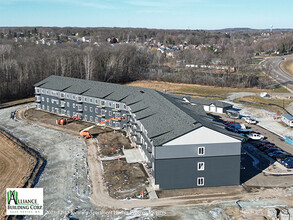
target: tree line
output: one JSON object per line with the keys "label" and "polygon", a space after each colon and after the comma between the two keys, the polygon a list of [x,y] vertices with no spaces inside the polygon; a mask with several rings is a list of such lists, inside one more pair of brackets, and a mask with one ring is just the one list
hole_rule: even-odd
{"label": "tree line", "polygon": [[[110,28],[0,28],[0,102],[8,100],[33,96],[33,85],[43,79],[53,74],[84,79],[116,83],[124,83],[141,79],[151,79],[175,82],[194,83],[206,85],[238,87],[257,87],[264,88],[270,85],[270,80],[260,74],[260,69],[254,64],[253,56],[258,51],[273,51],[281,49],[286,52],[292,51],[293,45],[293,34],[289,31],[262,37],[260,31],[243,31],[233,32],[173,30],[132,29]],[[87,36],[98,44],[88,43],[77,44],[71,43],[64,43],[49,46],[35,43],[42,36],[48,36],[52,38],[59,36],[74,36],[77,32],[81,36]],[[236,66],[238,73],[219,73],[209,70],[194,69],[192,70],[184,68],[184,64],[190,63],[199,64],[211,64],[216,60],[220,60],[221,65]],[[173,50],[173,55],[169,56],[165,53],[153,49],[153,44],[159,43],[171,48],[172,45],[182,44],[184,47]],[[119,37],[120,44],[111,44],[106,41],[107,37]],[[182,65],[178,67],[178,61],[184,61]]]}

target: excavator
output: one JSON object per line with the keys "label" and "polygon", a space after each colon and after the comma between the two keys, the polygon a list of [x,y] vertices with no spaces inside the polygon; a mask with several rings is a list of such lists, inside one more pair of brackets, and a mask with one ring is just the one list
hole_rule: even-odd
{"label": "excavator", "polygon": [[[99,125],[101,125],[109,121],[114,120],[119,120],[120,122],[121,118],[121,117],[113,117],[111,118],[106,120],[91,126],[84,129],[80,131],[80,136],[85,138],[87,139],[92,137],[92,136],[89,131],[91,129]],[[122,116],[122,121],[123,120],[125,120],[125,116]]]}
{"label": "excavator", "polygon": [[65,125],[71,122],[80,120],[79,116],[77,115],[78,116],[73,116],[73,117],[66,119],[68,118],[62,118],[58,120],[56,120],[56,124],[61,125]]}

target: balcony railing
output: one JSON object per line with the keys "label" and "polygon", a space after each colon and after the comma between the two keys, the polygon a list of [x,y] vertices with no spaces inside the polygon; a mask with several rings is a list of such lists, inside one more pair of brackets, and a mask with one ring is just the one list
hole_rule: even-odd
{"label": "balcony railing", "polygon": [[41,97],[38,95],[35,96],[35,101],[37,102],[41,102]]}

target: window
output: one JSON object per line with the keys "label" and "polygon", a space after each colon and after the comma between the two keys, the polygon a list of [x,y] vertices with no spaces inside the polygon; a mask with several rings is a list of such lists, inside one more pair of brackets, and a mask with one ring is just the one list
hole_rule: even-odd
{"label": "window", "polygon": [[50,107],[48,105],[47,107],[47,111],[50,111]]}
{"label": "window", "polygon": [[67,107],[70,107],[70,103],[68,101],[67,103]]}
{"label": "window", "polygon": [[88,98],[86,97],[84,97],[84,101],[87,102],[88,100]]}
{"label": "window", "polygon": [[120,104],[116,104],[115,107],[116,109],[120,108]]}
{"label": "window", "polygon": [[90,116],[90,120],[92,123],[93,119],[93,116]]}
{"label": "window", "polygon": [[42,105],[42,109],[45,110],[45,105]]}
{"label": "window", "polygon": [[88,118],[86,114],[84,117],[84,120],[86,120],[86,122]]}
{"label": "window", "polygon": [[90,107],[90,112],[93,112],[93,107]]}
{"label": "window", "polygon": [[101,100],[101,105],[104,106],[105,105],[105,101],[103,100]]}
{"label": "window", "polygon": [[65,97],[65,93],[60,93],[60,98],[64,98]]}
{"label": "window", "polygon": [[112,111],[110,111],[108,112],[109,116],[112,116]]}
{"label": "window", "polygon": [[51,111],[54,112],[54,107],[53,108],[52,106]]}
{"label": "window", "polygon": [[116,128],[120,128],[120,123],[118,122],[116,122],[115,125]]}
{"label": "window", "polygon": [[73,108],[75,108],[75,103],[73,103]]}
{"label": "window", "polygon": [[51,101],[52,105],[54,103],[54,99],[52,99]]}
{"label": "window", "polygon": [[82,105],[77,105],[78,109],[78,111],[82,111]]}
{"label": "window", "polygon": [[42,102],[44,102],[44,97],[40,98],[42,99]]}
{"label": "window", "polygon": [[87,111],[88,109],[88,107],[86,106],[84,106],[84,110]]}
{"label": "window", "polygon": [[127,106],[124,104],[123,108],[126,110]]}
{"label": "window", "polygon": [[47,98],[47,102],[49,102],[49,98]]}
{"label": "window", "polygon": [[205,147],[198,147],[198,155],[205,155]]}
{"label": "window", "polygon": [[199,171],[203,171],[205,168],[205,163],[203,162],[198,162],[197,165],[197,170]]}
{"label": "window", "polygon": [[49,95],[49,90],[46,90],[46,94]]}
{"label": "window", "polygon": [[41,89],[41,93],[44,94],[45,94],[45,90],[43,89]]}
{"label": "window", "polygon": [[197,180],[197,186],[203,186],[204,184],[204,177],[198,177]]}
{"label": "window", "polygon": [[98,104],[99,103],[97,98],[96,100],[95,98],[95,104]]}
{"label": "window", "polygon": [[40,93],[40,89],[38,88],[35,89],[35,90],[38,95]]}
{"label": "window", "polygon": [[70,97],[70,95],[68,94],[66,94],[66,98],[69,99]]}
{"label": "window", "polygon": [[56,104],[59,104],[59,100],[56,100]]}
{"label": "window", "polygon": [[109,121],[108,125],[109,123],[109,126],[112,126],[112,121]]}
{"label": "window", "polygon": [[98,117],[96,117],[95,120],[96,123],[98,123]]}
{"label": "window", "polygon": [[76,112],[73,112],[73,117],[76,117],[77,116]]}
{"label": "window", "polygon": [[55,108],[55,112],[58,113],[59,113],[59,109],[57,108]]}
{"label": "window", "polygon": [[74,95],[72,95],[72,99],[75,100],[76,100],[76,96]]}
{"label": "window", "polygon": [[68,109],[67,114],[69,118],[70,116],[70,111]]}
{"label": "window", "polygon": [[95,113],[98,113],[98,108],[95,108]]}
{"label": "window", "polygon": [[108,102],[109,107],[113,106],[112,105],[112,102]]}
{"label": "window", "polygon": [[93,99],[91,97],[89,100],[90,103],[93,103]]}
{"label": "window", "polygon": [[103,115],[107,112],[106,111],[105,109],[101,109],[101,115]]}
{"label": "window", "polygon": [[77,99],[78,102],[81,102],[82,101],[82,97],[78,96]]}
{"label": "window", "polygon": [[41,105],[39,104],[37,104],[37,108],[40,109],[41,107]]}

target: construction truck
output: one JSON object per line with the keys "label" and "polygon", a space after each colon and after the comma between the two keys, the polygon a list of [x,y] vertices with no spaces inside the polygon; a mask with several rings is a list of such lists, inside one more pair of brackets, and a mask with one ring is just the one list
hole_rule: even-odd
{"label": "construction truck", "polygon": [[79,116],[74,116],[70,118],[62,118],[58,120],[56,120],[56,124],[59,125],[65,125],[71,122],[80,120]]}
{"label": "construction truck", "polygon": [[[92,136],[89,131],[91,129],[95,127],[103,124],[109,121],[114,120],[121,121],[121,117],[113,117],[111,118],[106,120],[91,126],[84,129],[80,131],[80,136],[89,139],[87,138],[91,138]],[[125,116],[122,116],[122,120],[125,120]]]}

